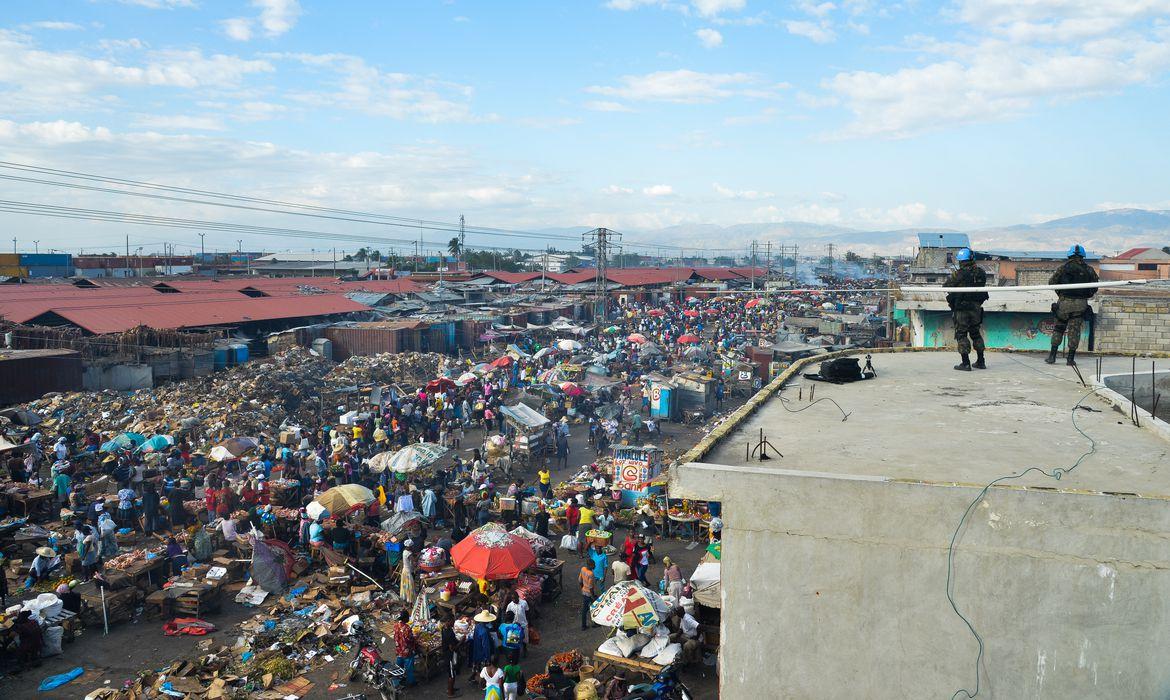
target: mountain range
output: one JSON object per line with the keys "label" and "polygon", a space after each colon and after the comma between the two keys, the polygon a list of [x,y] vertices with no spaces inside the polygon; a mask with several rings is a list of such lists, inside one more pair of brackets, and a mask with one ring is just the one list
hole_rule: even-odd
{"label": "mountain range", "polygon": [[[837,255],[849,250],[862,254],[890,254],[909,253],[911,247],[917,245],[917,234],[924,232],[958,232],[954,229],[934,228],[913,228],[893,230],[866,230],[796,221],[772,223],[747,223],[722,226],[711,224],[683,224],[655,230],[623,231],[625,243],[651,244],[669,240],[670,249],[665,254],[676,254],[676,247],[694,246],[696,250],[706,247],[747,249],[753,241],[772,242],[774,253],[778,244],[799,245],[801,256],[821,254],[833,243]],[[1000,249],[1023,251],[1062,250],[1072,243],[1079,242],[1092,252],[1103,255],[1112,255],[1137,246],[1161,247],[1170,244],[1170,210],[1115,209],[1088,213],[1037,223],[961,231],[968,234],[974,247],[981,250]],[[556,229],[558,233],[580,233],[584,228]],[[643,246],[630,252],[646,252]]]}

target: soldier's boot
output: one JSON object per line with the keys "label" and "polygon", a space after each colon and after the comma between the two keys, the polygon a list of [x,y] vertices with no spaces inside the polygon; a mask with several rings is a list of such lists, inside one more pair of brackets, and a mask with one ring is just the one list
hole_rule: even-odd
{"label": "soldier's boot", "polygon": [[969,358],[969,354],[963,353],[961,356],[961,363],[954,366],[954,370],[967,371],[971,371],[972,369]]}
{"label": "soldier's boot", "polygon": [[977,350],[977,358],[976,362],[972,366],[976,369],[987,369],[985,362],[984,355],[984,350]]}
{"label": "soldier's boot", "polygon": [[1066,364],[1069,366],[1076,366],[1075,357],[1076,349],[1070,348],[1067,352],[1067,357]]}
{"label": "soldier's boot", "polygon": [[1058,350],[1058,346],[1052,346],[1049,355],[1045,358],[1044,362],[1048,364],[1055,364]]}

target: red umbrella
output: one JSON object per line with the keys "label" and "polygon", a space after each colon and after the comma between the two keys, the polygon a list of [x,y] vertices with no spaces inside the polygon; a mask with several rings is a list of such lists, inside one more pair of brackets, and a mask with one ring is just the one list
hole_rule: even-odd
{"label": "red umbrella", "polygon": [[508,532],[501,525],[490,523],[473,531],[451,549],[452,563],[458,571],[478,579],[493,580],[513,579],[533,564],[536,558],[531,546],[526,540]]}
{"label": "red umbrella", "polygon": [[649,316],[658,317],[666,315],[664,310],[658,309],[652,309],[647,312]]}
{"label": "red umbrella", "polygon": [[445,392],[456,387],[455,382],[448,378],[445,377],[432,380],[426,384],[426,391],[429,393],[439,391]]}
{"label": "red umbrella", "polygon": [[634,333],[627,336],[627,341],[632,343],[641,344],[647,342],[646,336],[638,333]]}
{"label": "red umbrella", "polygon": [[698,311],[692,309],[688,309],[683,311],[683,315],[687,317],[697,317],[700,315]]}
{"label": "red umbrella", "polygon": [[509,355],[504,355],[490,363],[492,367],[500,368],[504,368],[510,366],[515,360]]}
{"label": "red umbrella", "polygon": [[753,308],[758,305],[763,301],[761,298],[754,298],[745,303],[745,308]]}
{"label": "red umbrella", "polygon": [[701,340],[698,336],[691,334],[684,334],[677,339],[677,343],[684,344],[693,344],[701,342]]}

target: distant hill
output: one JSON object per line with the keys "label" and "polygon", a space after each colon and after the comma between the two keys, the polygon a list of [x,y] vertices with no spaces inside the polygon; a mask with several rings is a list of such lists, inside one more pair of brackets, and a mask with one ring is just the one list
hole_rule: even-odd
{"label": "distant hill", "polygon": [[[883,253],[909,253],[911,247],[917,245],[917,233],[955,231],[943,228],[919,228],[895,230],[863,230],[804,222],[780,222],[776,223],[749,223],[721,226],[710,224],[679,225],[655,230],[624,231],[628,242],[648,243],[667,242],[672,246],[693,246],[697,248],[747,248],[753,240],[763,243],[798,245],[802,256],[823,253],[826,245],[833,243],[839,254],[849,249],[862,254]],[[1088,213],[1036,223],[967,231],[975,247],[985,249],[1047,250],[1064,248],[1072,242],[1079,242],[1095,253],[1110,255],[1141,245],[1160,247],[1170,244],[1170,211],[1131,209],[1118,209]]]}

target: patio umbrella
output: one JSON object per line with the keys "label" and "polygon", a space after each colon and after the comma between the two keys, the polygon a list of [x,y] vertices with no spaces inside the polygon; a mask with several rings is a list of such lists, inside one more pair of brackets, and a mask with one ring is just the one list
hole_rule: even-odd
{"label": "patio umbrella", "polygon": [[497,368],[504,368],[508,367],[513,364],[514,360],[511,356],[507,355],[503,355],[490,363],[491,366]]}
{"label": "patio umbrella", "polygon": [[697,317],[700,315],[698,311],[693,309],[688,309],[683,311],[683,315],[687,317],[691,317],[692,318]]}
{"label": "patio umbrella", "polygon": [[634,333],[627,336],[627,341],[632,343],[641,344],[647,342],[647,338],[643,335],[639,333]]}
{"label": "patio umbrella", "polygon": [[146,438],[143,434],[130,432],[126,432],[120,434],[103,444],[100,448],[102,452],[110,452],[135,447],[145,442]]}
{"label": "patio umbrella", "polygon": [[603,333],[608,334],[614,334],[619,332],[620,328],[615,325],[607,327],[603,331]]}
{"label": "patio umbrella", "polygon": [[251,437],[233,437],[213,447],[207,456],[214,461],[226,461],[239,458],[254,450],[259,444],[259,439]]}
{"label": "patio umbrella", "polygon": [[399,511],[386,520],[382,522],[380,526],[382,530],[396,536],[405,531],[409,526],[422,520],[422,516],[419,512],[411,510],[412,511]]}
{"label": "patio umbrella", "polygon": [[655,354],[663,354],[663,352],[659,346],[651,342],[647,342],[640,347],[639,351],[643,356]]}
{"label": "patio umbrella", "polygon": [[568,339],[557,340],[556,347],[559,349],[567,352],[571,352],[581,350],[583,346],[579,341]]}
{"label": "patio umbrella", "polygon": [[377,498],[371,490],[359,484],[346,484],[328,489],[314,500],[332,514],[343,514],[373,502]]}
{"label": "patio umbrella", "polygon": [[665,315],[665,311],[658,309],[652,309],[647,312],[648,316],[656,317],[660,317]]}
{"label": "patio umbrella", "polygon": [[423,442],[409,445],[394,453],[386,462],[386,468],[399,473],[408,473],[429,465],[435,462],[449,450],[439,444]]}
{"label": "patio umbrella", "polygon": [[475,530],[453,547],[451,551],[452,562],[458,571],[478,579],[493,580],[506,580],[515,578],[535,562],[536,556],[528,540],[507,532],[501,525],[491,523]]}
{"label": "patio umbrella", "polygon": [[155,435],[143,442],[137,449],[144,452],[152,452],[164,450],[169,447],[175,444],[173,437],[165,435]]}
{"label": "patio umbrella", "polygon": [[393,450],[376,454],[369,459],[368,462],[371,472],[376,473],[381,473],[387,469],[389,461],[395,453]]}
{"label": "patio umbrella", "polygon": [[590,607],[590,616],[593,621],[603,626],[627,629],[653,626],[665,620],[671,612],[671,607],[662,597],[635,580],[627,580],[616,583],[604,592]]}
{"label": "patio umbrella", "polygon": [[765,301],[761,298],[754,298],[746,302],[745,308],[753,308]]}
{"label": "patio umbrella", "polygon": [[456,387],[455,382],[448,378],[444,377],[432,380],[426,384],[426,391],[430,393],[438,391],[443,392]]}
{"label": "patio umbrella", "polygon": [[533,359],[540,359],[546,356],[551,353],[556,352],[556,349],[549,347],[545,347],[540,349],[533,355]]}
{"label": "patio umbrella", "polygon": [[676,342],[680,344],[693,344],[700,343],[701,339],[697,336],[693,334],[684,334],[679,337]]}
{"label": "patio umbrella", "polygon": [[464,386],[477,380],[478,378],[474,372],[465,372],[458,377],[455,381],[456,386]]}

